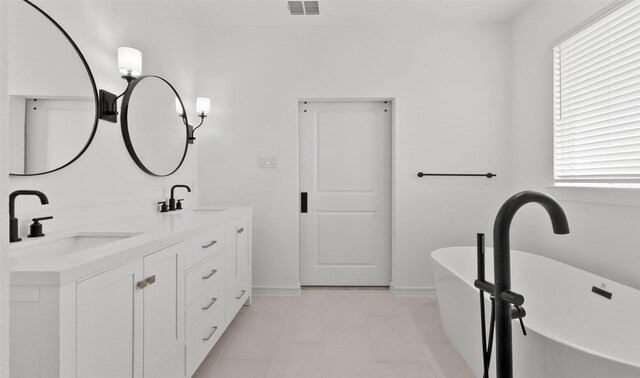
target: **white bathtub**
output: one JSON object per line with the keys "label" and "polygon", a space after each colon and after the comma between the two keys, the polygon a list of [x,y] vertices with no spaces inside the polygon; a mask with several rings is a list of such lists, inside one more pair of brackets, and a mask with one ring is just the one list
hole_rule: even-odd
{"label": "white bathtub", "polygon": [[[547,258],[524,252],[512,251],[511,257],[512,271],[512,290],[524,295],[527,316],[523,319],[529,336],[523,336],[517,321],[513,322],[513,333],[514,377],[519,378],[640,378],[640,291]],[[473,286],[476,275],[476,247],[453,247],[436,250],[431,254],[436,282],[438,300],[444,331],[476,376],[482,377],[481,339],[478,290]],[[487,247],[486,256],[486,281],[493,281],[493,250]],[[591,292],[592,286],[602,287],[613,294],[610,300]],[[490,314],[490,306],[487,298],[485,308],[488,323]],[[495,377],[495,352],[490,362]]]}

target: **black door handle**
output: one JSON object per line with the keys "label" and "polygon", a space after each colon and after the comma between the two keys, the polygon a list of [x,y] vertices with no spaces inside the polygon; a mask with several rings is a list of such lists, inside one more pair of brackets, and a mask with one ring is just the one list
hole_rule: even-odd
{"label": "black door handle", "polygon": [[301,192],[301,213],[307,213],[307,209],[308,193],[306,192]]}

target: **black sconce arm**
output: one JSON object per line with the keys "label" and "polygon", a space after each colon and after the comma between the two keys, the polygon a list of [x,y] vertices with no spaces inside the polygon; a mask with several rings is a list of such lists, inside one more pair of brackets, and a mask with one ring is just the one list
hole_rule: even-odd
{"label": "black sconce arm", "polygon": [[116,123],[118,114],[117,107],[117,100],[126,94],[130,89],[132,84],[137,78],[133,76],[126,75],[121,77],[127,81],[127,86],[123,92],[117,96],[110,92],[101,89],[99,92],[99,118],[111,122]]}
{"label": "black sconce arm", "polygon": [[194,133],[196,129],[197,130],[200,126],[201,127],[204,121],[205,116],[204,115],[200,115],[201,120],[199,124],[197,125],[199,126],[194,127],[193,129]]}
{"label": "black sconce arm", "polygon": [[179,116],[182,118],[184,124],[188,127],[188,142],[189,144],[193,144],[196,138],[194,136],[194,132],[203,125],[204,119],[207,115],[201,114],[197,116],[201,119],[200,123],[196,126],[189,125],[185,115],[184,114]]}
{"label": "black sconce arm", "polygon": [[116,107],[117,100],[126,94],[129,90],[131,86],[131,82],[136,79],[129,80],[127,77],[127,86],[125,90],[119,95],[115,98],[113,99],[110,110],[105,114],[109,115],[114,114],[112,115],[117,115],[118,113],[115,107]]}

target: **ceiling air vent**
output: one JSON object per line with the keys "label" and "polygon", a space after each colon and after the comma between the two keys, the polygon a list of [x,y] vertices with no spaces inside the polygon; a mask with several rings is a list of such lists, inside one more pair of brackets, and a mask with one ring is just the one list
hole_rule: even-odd
{"label": "ceiling air vent", "polygon": [[304,1],[305,14],[308,15],[319,15],[319,6],[318,1]]}
{"label": "ceiling air vent", "polygon": [[319,15],[319,6],[318,1],[288,1],[288,8],[291,15]]}
{"label": "ceiling air vent", "polygon": [[291,14],[292,15],[304,15],[304,9],[302,1],[288,1],[288,7]]}

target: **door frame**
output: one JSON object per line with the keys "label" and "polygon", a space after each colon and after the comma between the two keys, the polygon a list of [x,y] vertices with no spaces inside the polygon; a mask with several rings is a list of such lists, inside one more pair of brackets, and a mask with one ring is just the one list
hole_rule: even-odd
{"label": "door frame", "polygon": [[296,153],[297,157],[296,164],[296,205],[297,217],[296,230],[298,245],[297,261],[298,269],[298,292],[302,287],[300,279],[301,267],[301,260],[300,256],[301,252],[300,219],[300,202],[298,197],[300,192],[300,119],[298,115],[300,102],[340,102],[344,103],[355,102],[377,102],[386,101],[391,103],[391,139],[390,141],[391,153],[391,251],[390,272],[391,280],[389,284],[390,289],[393,293],[395,274],[396,258],[397,254],[396,235],[396,152],[395,144],[396,138],[396,109],[398,101],[396,97],[356,97],[352,98],[344,97],[318,98],[314,97],[302,97],[297,99],[294,110],[296,115]]}

